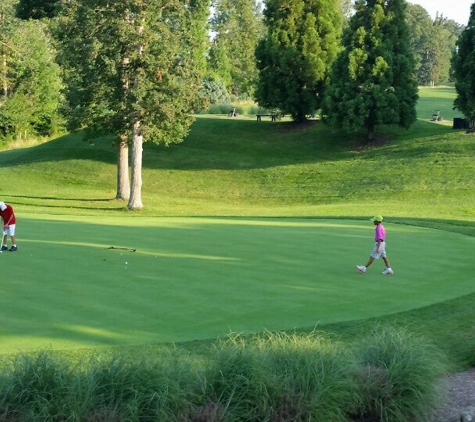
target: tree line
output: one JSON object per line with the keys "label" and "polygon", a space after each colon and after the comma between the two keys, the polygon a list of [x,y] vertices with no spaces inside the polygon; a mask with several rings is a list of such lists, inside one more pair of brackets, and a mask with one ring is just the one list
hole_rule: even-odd
{"label": "tree line", "polygon": [[142,209],[141,178],[143,141],[167,144],[181,142],[189,131],[193,112],[232,98],[254,99],[263,107],[289,114],[297,122],[319,110],[328,123],[353,131],[366,128],[371,140],[376,124],[398,124],[406,128],[414,121],[418,85],[434,85],[457,80],[459,90],[463,72],[457,58],[468,43],[467,28],[441,16],[431,19],[425,9],[402,0],[333,0],[268,0],[264,3],[254,0],[2,0],[0,7],[0,139],[51,135],[64,128],[71,130],[84,129],[88,139],[113,133],[117,150],[117,198],[128,201],[128,209]]}

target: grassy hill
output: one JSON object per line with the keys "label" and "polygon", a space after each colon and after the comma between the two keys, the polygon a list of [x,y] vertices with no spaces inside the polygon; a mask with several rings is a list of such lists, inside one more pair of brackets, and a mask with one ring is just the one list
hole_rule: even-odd
{"label": "grassy hill", "polygon": [[[166,148],[147,143],[144,150],[143,193],[144,210],[136,215],[149,216],[187,215],[282,216],[367,216],[377,212],[391,217],[472,221],[475,214],[474,141],[462,131],[453,131],[450,125],[429,122],[429,116],[416,122],[409,131],[383,127],[375,145],[364,145],[362,136],[339,133],[314,120],[305,126],[297,126],[290,122],[255,121],[253,117],[231,118],[207,116],[198,118],[184,143]],[[110,137],[84,142],[79,134],[62,137],[41,145],[5,151],[0,154],[0,175],[7,181],[0,190],[3,200],[14,203],[22,213],[49,210],[56,213],[85,214],[99,210],[113,215],[125,212],[125,203],[115,200],[115,154]],[[445,90],[426,90],[421,91],[420,114],[425,117],[435,104],[446,110],[452,99]]]}

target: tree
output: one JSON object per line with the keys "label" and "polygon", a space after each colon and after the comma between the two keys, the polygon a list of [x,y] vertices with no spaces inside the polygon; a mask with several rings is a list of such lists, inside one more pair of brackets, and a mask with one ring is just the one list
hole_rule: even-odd
{"label": "tree", "polygon": [[35,136],[49,136],[56,132],[63,122],[59,114],[61,83],[59,67],[55,62],[55,53],[49,31],[44,23],[33,21],[22,21],[14,17],[14,5],[12,1],[5,0],[0,6],[0,35],[1,67],[0,76],[2,88],[2,95],[0,101],[0,136],[5,139],[9,138]]}
{"label": "tree", "polygon": [[446,83],[450,81],[450,62],[457,38],[460,34],[463,27],[455,22],[438,15],[433,21],[428,13],[422,6],[410,4],[407,5],[406,15],[410,37],[410,48],[415,60],[415,66],[418,83],[420,85],[431,86]]}
{"label": "tree", "polygon": [[255,0],[214,0],[214,12],[210,20],[211,30],[214,35],[209,54],[209,71],[215,81],[224,83],[228,91],[237,96],[253,96],[257,79],[257,72],[254,53],[258,40],[262,37],[264,29],[262,23],[260,4]]}
{"label": "tree", "polygon": [[50,18],[54,17],[58,13],[60,4],[64,0],[19,0],[16,12],[18,17],[25,20],[32,19],[37,19]]}
{"label": "tree", "polygon": [[353,0],[341,0],[341,4],[340,6],[343,17],[344,25],[343,25],[345,28],[352,14],[353,10]]}
{"label": "tree", "polygon": [[373,139],[376,124],[397,124],[407,129],[416,119],[417,83],[414,73],[414,61],[409,49],[409,39],[405,16],[405,0],[358,0],[356,4],[356,12],[352,17],[343,38],[344,49],[336,60],[332,75],[332,83],[325,98],[323,110],[327,122],[336,127],[343,128],[348,131],[356,131],[366,127],[369,142]]}
{"label": "tree", "polygon": [[[206,45],[206,25],[209,9],[208,0],[127,0],[116,2],[105,0],[83,0],[68,4],[60,26],[62,49],[62,61],[66,66],[65,78],[68,84],[67,96],[70,106],[70,125],[76,129],[86,127],[89,137],[111,132],[116,136],[118,152],[117,198],[128,199],[128,209],[139,209],[143,207],[141,196],[142,144],[144,140],[167,145],[183,141],[193,120],[191,113],[206,67],[205,55]],[[132,145],[132,178],[129,192],[123,191],[128,183],[128,144]]]}
{"label": "tree", "polygon": [[260,41],[256,50],[257,66],[259,73],[259,80],[255,98],[261,106],[273,109],[280,109],[283,113],[290,114],[295,121],[304,121],[307,115],[312,114],[320,108],[323,92],[328,83],[331,66],[339,51],[342,15],[339,0],[269,0],[264,11],[264,20],[267,30],[265,38]]}
{"label": "tree", "polygon": [[470,119],[471,121],[475,120],[475,2],[471,7],[471,12],[467,27],[463,31],[458,39],[455,52],[453,56],[452,63],[453,75],[455,79],[455,87],[457,95],[453,105],[464,114],[466,118]]}
{"label": "tree", "polygon": [[406,17],[408,28],[410,35],[410,49],[415,61],[415,68],[417,79],[419,85],[429,85],[431,80],[430,64],[433,56],[432,52],[434,48],[434,31],[433,22],[429,14],[426,9],[419,5],[414,5],[408,2],[406,13]]}

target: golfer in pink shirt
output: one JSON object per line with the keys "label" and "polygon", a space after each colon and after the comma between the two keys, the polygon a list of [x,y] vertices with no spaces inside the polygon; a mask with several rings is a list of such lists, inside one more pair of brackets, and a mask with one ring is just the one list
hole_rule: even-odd
{"label": "golfer in pink shirt", "polygon": [[361,273],[365,273],[367,269],[373,262],[376,259],[382,258],[386,266],[385,270],[381,273],[384,275],[393,275],[393,271],[391,268],[390,263],[386,255],[386,231],[382,223],[384,217],[380,216],[375,216],[371,219],[375,226],[375,243],[372,252],[368,261],[365,265],[356,265],[357,270]]}

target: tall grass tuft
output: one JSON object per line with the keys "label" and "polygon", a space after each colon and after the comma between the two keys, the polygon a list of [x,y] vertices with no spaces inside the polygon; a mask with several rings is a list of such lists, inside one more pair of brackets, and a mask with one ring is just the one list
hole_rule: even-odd
{"label": "tall grass tuft", "polygon": [[349,376],[349,356],[340,345],[332,342],[315,333],[304,335],[277,333],[251,337],[233,336],[217,345],[215,352],[214,364],[207,376],[213,399],[225,410],[226,420],[262,421],[319,420],[345,421],[347,414],[352,407],[352,400],[356,395],[356,384],[353,378]]}
{"label": "tall grass tuft", "polygon": [[320,334],[313,332],[309,334],[298,334],[274,333],[258,340],[257,345],[267,370],[269,390],[272,394],[272,402],[273,406],[272,419],[281,421],[294,420],[320,420],[343,421],[347,420],[347,414],[352,407],[356,391],[356,384],[349,374],[349,370],[352,366],[351,357],[343,345],[337,342],[332,341]]}
{"label": "tall grass tuft", "polygon": [[9,420],[41,421],[50,420],[52,415],[56,415],[56,420],[66,420],[69,412],[69,406],[74,404],[70,400],[68,387],[72,384],[73,374],[69,364],[65,359],[50,352],[43,351],[35,354],[27,355],[16,355],[10,363],[4,366],[0,376],[0,417]]}
{"label": "tall grass tuft", "polygon": [[439,380],[445,369],[444,360],[439,351],[430,345],[421,338],[402,329],[397,329],[390,326],[378,326],[371,335],[363,339],[356,344],[354,351],[355,360],[358,366],[356,375],[359,385],[360,401],[357,408],[357,420],[363,421],[400,422],[420,421],[429,420],[432,411],[440,397],[438,389]]}
{"label": "tall grass tuft", "polygon": [[89,364],[82,380],[86,388],[82,389],[84,394],[80,402],[88,404],[79,412],[88,420],[98,415],[104,414],[120,416],[120,420],[171,420],[171,415],[178,415],[186,409],[195,388],[192,381],[196,378],[192,372],[190,361],[181,355],[170,351],[164,355],[158,356],[151,356],[147,354],[130,356],[125,353],[115,353],[104,359],[100,356],[93,359]]}

